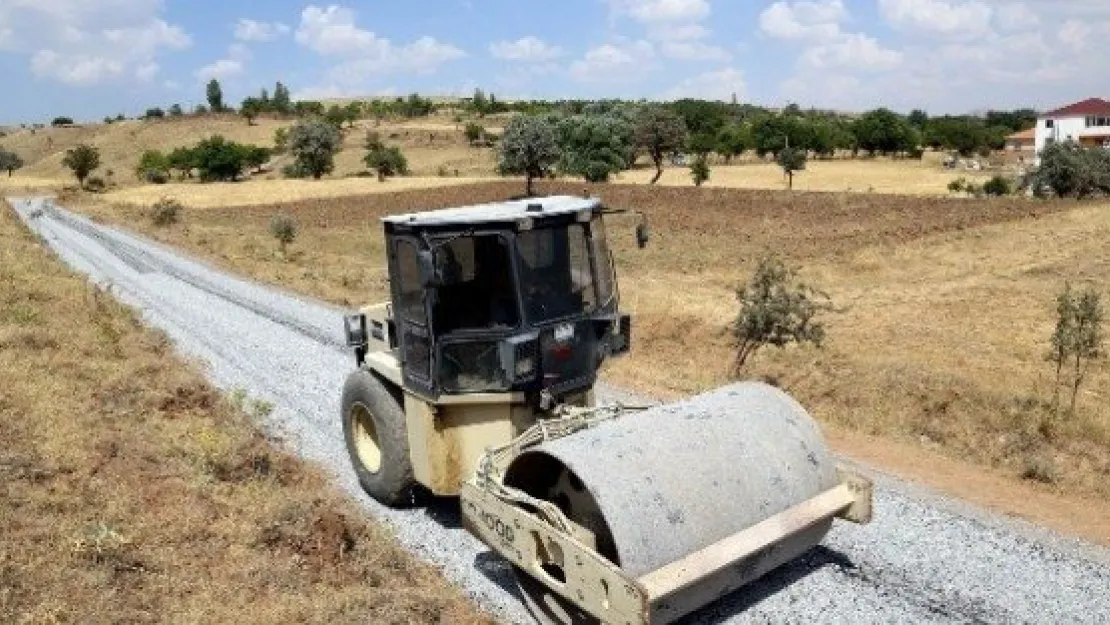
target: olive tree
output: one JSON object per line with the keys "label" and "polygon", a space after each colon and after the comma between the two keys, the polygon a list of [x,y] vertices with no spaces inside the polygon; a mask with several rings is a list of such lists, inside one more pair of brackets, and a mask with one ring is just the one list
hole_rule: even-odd
{"label": "olive tree", "polygon": [[627,160],[630,153],[634,130],[631,124],[622,118],[614,115],[575,115],[559,121],[556,127],[557,139],[561,154],[558,168],[565,174],[581,176],[590,182],[607,182],[611,175],[627,168],[632,164]]}
{"label": "olive tree", "polygon": [[732,329],[736,350],[733,366],[733,375],[737,375],[751,356],[764,346],[771,345],[782,348],[792,343],[801,344],[808,343],[820,347],[825,337],[825,327],[817,318],[820,313],[833,308],[825,294],[797,279],[797,270],[775,254],[768,254],[759,259],[755,270],[747,283],[737,289],[740,310]]}
{"label": "olive tree", "polygon": [[667,154],[681,149],[685,146],[687,137],[687,128],[683,118],[670,109],[660,105],[649,105],[641,108],[636,115],[635,132],[635,141],[637,146],[648,153],[656,167],[656,173],[650,184],[655,184],[662,176],[664,159]]}
{"label": "olive tree", "polygon": [[548,120],[540,117],[524,115],[518,115],[509,122],[500,141],[498,170],[503,175],[524,175],[526,179],[526,195],[533,196],[533,180],[547,175],[560,156],[554,129]]}
{"label": "olive tree", "polygon": [[288,149],[294,156],[298,168],[317,179],[334,170],[334,157],[341,147],[342,138],[339,129],[328,122],[317,120],[298,121],[290,130],[288,136]]}
{"label": "olive tree", "polygon": [[78,180],[79,184],[83,187],[88,176],[93,171],[100,165],[100,155],[98,149],[88,144],[80,144],[67,150],[62,162],[64,166],[70,169]]}
{"label": "olive tree", "polygon": [[1051,340],[1051,349],[1047,358],[1055,365],[1056,381],[1055,405],[1059,405],[1059,390],[1065,369],[1069,370],[1071,379],[1069,385],[1071,393],[1070,410],[1074,412],[1078,392],[1092,362],[1105,356],[1103,347],[1104,339],[1103,324],[1104,314],[1099,293],[1091,288],[1076,293],[1069,284],[1065,284],[1064,290],[1057,296],[1057,321]]}
{"label": "olive tree", "polygon": [[788,188],[793,189],[793,177],[796,172],[805,170],[807,162],[807,154],[805,150],[798,148],[793,148],[787,147],[782,150],[777,157],[777,161],[788,178]]}
{"label": "olive tree", "polygon": [[1,148],[0,149],[0,170],[6,170],[10,178],[14,170],[22,168],[25,164],[22,158],[14,152]]}

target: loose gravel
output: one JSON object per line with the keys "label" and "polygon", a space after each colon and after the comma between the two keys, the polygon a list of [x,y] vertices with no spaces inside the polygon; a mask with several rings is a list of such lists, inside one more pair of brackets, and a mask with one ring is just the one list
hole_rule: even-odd
{"label": "loose gravel", "polygon": [[[448,499],[418,510],[398,511],[383,508],[361,492],[348,465],[338,415],[339,391],[355,360],[342,346],[342,310],[223,273],[170,248],[94,222],[51,205],[43,198],[15,198],[9,202],[28,225],[67,263],[139,311],[149,325],[162,329],[174,340],[179,351],[202,365],[213,383],[226,390],[241,389],[276,406],[266,425],[302,457],[324,466],[368,514],[390,527],[398,540],[416,556],[434,564],[490,614],[507,623],[531,623],[504,563],[461,528],[458,505]],[[863,466],[876,480],[876,519],[867,527],[838,522],[823,543],[804,557],[690,617],[683,623],[1110,623],[1110,551],[991,514],[933,494]],[[604,400],[631,398],[623,391],[602,387],[598,395]]]}

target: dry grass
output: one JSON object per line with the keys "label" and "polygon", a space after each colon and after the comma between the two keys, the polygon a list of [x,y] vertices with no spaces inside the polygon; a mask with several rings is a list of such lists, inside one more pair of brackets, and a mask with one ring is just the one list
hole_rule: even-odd
{"label": "dry grass", "polygon": [[[794,189],[802,191],[851,192],[871,192],[889,194],[935,195],[939,196],[948,195],[947,184],[960,177],[971,179],[986,178],[981,173],[945,170],[940,165],[908,160],[875,159],[871,160],[811,160],[805,171],[797,173],[794,178]],[[712,167],[710,180],[703,186],[725,188],[756,189],[785,189],[787,185],[782,169],[772,162]],[[684,167],[668,167],[658,184],[670,186],[694,186],[689,169]],[[615,180],[620,183],[647,184],[654,175],[654,169],[643,168],[621,173]]]}
{"label": "dry grass", "polygon": [[[119,187],[132,187],[141,184],[134,175],[134,169],[143,151],[153,149],[168,151],[178,147],[192,145],[203,138],[218,134],[232,141],[272,147],[274,130],[291,125],[294,121],[262,117],[252,125],[236,115],[210,115],[202,117],[168,118],[156,121],[132,120],[110,124],[92,124],[80,127],[17,130],[0,139],[0,146],[20,154],[28,165],[19,172],[26,178],[49,181],[49,186],[74,183],[71,173],[61,164],[65,151],[80,143],[88,143],[100,149],[101,166],[94,174]],[[449,176],[472,177],[494,176],[495,160],[492,150],[471,148],[466,145],[462,125],[438,115],[427,120],[377,124],[371,120],[363,120],[345,131],[342,149],[336,158],[335,179],[350,176],[365,169],[363,162],[365,133],[370,130],[379,132],[386,144],[400,146],[407,156],[413,174],[420,177],[436,177],[443,169]],[[270,179],[279,178],[281,167],[288,162],[288,157],[275,160],[275,172],[262,177]]]}
{"label": "dry grass", "polygon": [[62,182],[56,179],[27,176],[20,173],[10,177],[5,174],[0,174],[0,193],[5,195],[33,191],[40,191],[61,188]]}
{"label": "dry grass", "polygon": [[[1110,232],[1110,212],[1103,206],[1065,202],[1030,202],[1022,199],[976,200],[867,194],[830,194],[611,185],[593,188],[612,206],[640,208],[650,214],[654,239],[648,250],[636,250],[630,236],[631,223],[612,225],[625,305],[635,316],[633,355],[610,365],[608,378],[634,388],[671,396],[707,389],[727,381],[731,350],[727,329],[735,310],[734,289],[763,249],[783,251],[848,310],[831,318],[826,349],[759,353],[749,375],[774,379],[800,397],[822,421],[852,431],[888,437],[985,465],[1019,478],[1030,467],[1056,466],[1053,475],[1060,492],[1110,494],[1110,410],[1102,391],[1110,382],[1105,366],[1089,381],[1076,417],[1056,418],[1046,407],[1048,366],[1042,359],[1053,320],[1053,296],[1066,277],[1094,279],[1105,292],[1110,260],[1103,243]],[[182,226],[167,230],[153,229],[137,208],[100,208],[93,211],[103,218],[123,222],[239,271],[329,301],[352,306],[386,297],[379,217],[387,213],[499,199],[520,192],[518,184],[492,183],[478,186],[295,203],[282,207],[299,218],[302,229],[292,255],[283,257],[265,231],[273,209],[265,206],[200,211],[186,215]],[[582,185],[544,185],[542,191],[582,192]]]}
{"label": "dry grass", "polygon": [[266,204],[279,204],[314,199],[324,199],[463,185],[481,181],[476,179],[447,177],[407,177],[391,178],[382,183],[372,177],[319,180],[254,180],[235,183],[204,184],[182,183],[136,187],[110,192],[104,196],[104,201],[135,206],[148,206],[163,197],[173,197],[188,207],[196,209],[238,207]]}
{"label": "dry grass", "polygon": [[[207,386],[201,375],[175,357],[168,338],[144,328],[132,313],[67,270],[5,210],[0,211],[0,421],[0,527],[0,623],[176,621],[222,623],[318,622],[323,623],[489,623],[430,567],[415,562],[378,527],[369,523],[318,472],[280,451],[256,430],[236,405]],[[266,412],[266,405],[247,401],[244,405],[257,415]]]}

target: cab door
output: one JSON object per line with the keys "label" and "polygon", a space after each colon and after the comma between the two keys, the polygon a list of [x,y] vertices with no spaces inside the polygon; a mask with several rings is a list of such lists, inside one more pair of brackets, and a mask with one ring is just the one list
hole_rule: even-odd
{"label": "cab door", "polygon": [[429,397],[434,397],[434,353],[431,328],[429,321],[429,305],[427,293],[421,284],[418,257],[420,242],[413,237],[397,236],[391,239],[389,257],[394,316],[398,330],[403,379],[405,387]]}

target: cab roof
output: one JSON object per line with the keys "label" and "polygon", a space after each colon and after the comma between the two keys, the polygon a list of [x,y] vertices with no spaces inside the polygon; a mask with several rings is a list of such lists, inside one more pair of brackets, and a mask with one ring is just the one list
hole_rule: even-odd
{"label": "cab roof", "polygon": [[570,215],[582,212],[593,212],[601,207],[600,198],[563,195],[531,198],[396,215],[385,217],[382,221],[393,226],[422,227],[451,226],[465,226],[479,224],[502,223],[515,223],[521,219]]}

